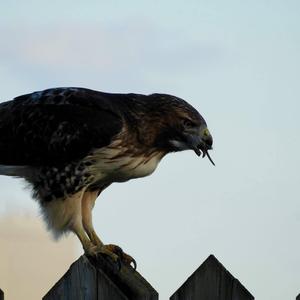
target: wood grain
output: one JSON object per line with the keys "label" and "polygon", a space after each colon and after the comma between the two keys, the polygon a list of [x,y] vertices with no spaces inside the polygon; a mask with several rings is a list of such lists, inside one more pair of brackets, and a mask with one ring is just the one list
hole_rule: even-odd
{"label": "wood grain", "polygon": [[240,282],[230,274],[220,262],[211,254],[200,266],[184,283],[170,298],[170,300],[253,300],[254,298]]}
{"label": "wood grain", "polygon": [[100,255],[97,260],[82,255],[78,260],[74,262],[66,273],[43,298],[43,300],[101,300],[158,300],[158,294],[148,282],[136,271],[133,268],[123,265],[120,270],[117,265]]}

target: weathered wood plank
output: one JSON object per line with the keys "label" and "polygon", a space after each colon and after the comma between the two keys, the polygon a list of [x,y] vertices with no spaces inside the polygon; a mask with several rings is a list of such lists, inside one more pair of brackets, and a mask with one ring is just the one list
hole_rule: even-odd
{"label": "weathered wood plank", "polygon": [[[96,260],[90,259],[91,264],[93,264],[97,269],[99,273],[99,279],[103,278],[102,274],[105,274],[119,289],[128,299],[133,300],[158,300],[158,294],[154,288],[136,271],[131,267],[123,265],[119,271],[115,264],[113,265],[106,259],[102,255]],[[98,298],[102,300],[104,298]]]}
{"label": "weathered wood plank", "polygon": [[238,280],[232,276],[218,260],[211,254],[205,261],[186,281],[170,298],[170,300],[241,300],[253,300],[254,298]]}
{"label": "weathered wood plank", "polygon": [[98,276],[97,285],[97,299],[103,299],[122,300],[129,300],[129,298],[125,296],[119,288],[100,270],[97,271],[102,275]]}
{"label": "weathered wood plank", "polygon": [[119,271],[117,265],[110,262],[108,259],[101,256],[96,260],[82,255],[77,261],[73,263],[67,272],[44,297],[43,300],[69,300],[73,299],[80,300],[138,300],[158,300],[158,294],[146,280],[137,272],[130,267],[129,267],[123,265]]}
{"label": "weathered wood plank", "polygon": [[4,293],[0,288],[0,300],[4,300]]}
{"label": "weathered wood plank", "polygon": [[86,259],[81,257],[81,258],[72,264],[69,269],[65,274],[54,286],[44,297],[43,299],[47,300],[58,299],[56,300],[86,299],[97,300],[97,274],[96,270]]}

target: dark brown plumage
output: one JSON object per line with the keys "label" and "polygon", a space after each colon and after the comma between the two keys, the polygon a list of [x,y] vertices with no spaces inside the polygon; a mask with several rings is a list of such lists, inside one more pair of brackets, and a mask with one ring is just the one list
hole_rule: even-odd
{"label": "dark brown plumage", "polygon": [[[212,146],[212,138],[207,128],[205,120],[193,107],[183,100],[174,96],[162,94],[153,94],[148,96],[137,94],[110,94],[79,88],[56,88],[21,96],[0,105],[0,174],[25,178],[32,185],[34,196],[39,202],[50,229],[57,234],[70,230],[76,233],[87,253],[94,254],[99,252],[107,254],[114,259],[118,259],[113,246],[104,246],[93,229],[91,213],[95,200],[102,190],[114,182],[121,182],[151,174],[155,169],[160,161],[167,153],[191,149],[198,155],[207,155]],[[126,258],[130,262],[130,257]]]}

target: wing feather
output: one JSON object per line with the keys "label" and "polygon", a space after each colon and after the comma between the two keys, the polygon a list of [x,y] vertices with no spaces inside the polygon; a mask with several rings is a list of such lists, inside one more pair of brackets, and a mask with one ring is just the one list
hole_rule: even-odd
{"label": "wing feather", "polygon": [[107,146],[113,138],[122,129],[122,117],[108,97],[103,93],[96,94],[96,92],[83,89],[66,91],[68,89],[55,89],[42,92],[35,93],[19,97],[12,101],[6,102],[0,105],[0,164],[5,165],[58,165],[82,158],[95,148],[99,148]]}

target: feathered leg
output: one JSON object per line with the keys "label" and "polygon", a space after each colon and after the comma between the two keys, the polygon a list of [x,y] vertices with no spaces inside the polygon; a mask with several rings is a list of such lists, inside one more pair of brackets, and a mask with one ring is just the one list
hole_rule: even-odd
{"label": "feathered leg", "polygon": [[85,189],[84,189],[64,199],[57,199],[47,202],[41,202],[41,210],[49,229],[52,231],[55,237],[58,237],[65,232],[69,231],[69,230],[75,233],[81,242],[85,252],[89,252],[94,245],[90,240],[84,229],[82,222],[82,210],[81,205],[82,199],[85,193]]}
{"label": "feathered leg", "polygon": [[96,247],[92,249],[97,253],[102,253],[110,256],[113,260],[117,260],[115,256],[119,259],[124,263],[128,265],[133,264],[136,269],[136,263],[134,259],[129,255],[123,252],[123,250],[118,246],[110,244],[105,246],[96,233],[93,226],[92,221],[92,210],[94,206],[96,199],[100,193],[99,191],[94,191],[92,192],[85,192],[83,196],[81,201],[82,205],[81,204],[82,218],[82,223],[86,233],[89,237],[90,240]]}

